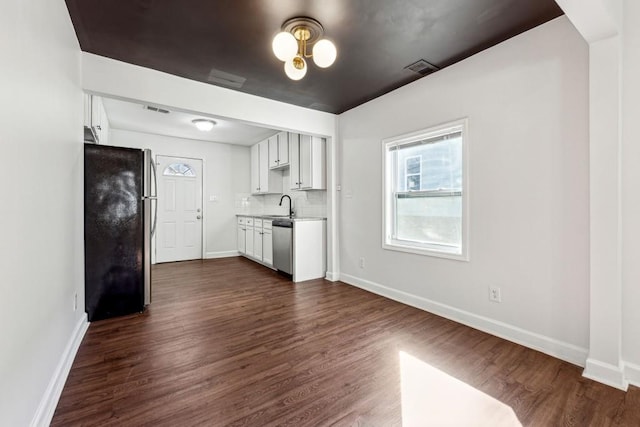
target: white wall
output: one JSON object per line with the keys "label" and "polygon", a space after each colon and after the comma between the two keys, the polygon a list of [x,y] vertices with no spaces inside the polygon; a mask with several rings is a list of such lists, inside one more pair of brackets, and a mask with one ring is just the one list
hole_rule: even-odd
{"label": "white wall", "polygon": [[[4,181],[0,188],[0,218],[1,222],[0,261],[0,426],[25,426],[31,423],[46,424],[58,396],[50,399],[62,385],[55,380],[65,377],[65,356],[72,352],[74,334],[81,335],[84,316],[83,295],[83,201],[82,94],[80,86],[80,51],[64,1],[34,0],[29,1],[11,0],[3,2],[0,17],[0,52],[2,59],[0,70],[0,152]],[[78,293],[78,310],[73,312],[74,293]]]}
{"label": "white wall", "polygon": [[[138,148],[150,148],[154,155],[163,155],[181,157],[199,158],[204,160],[204,169],[203,192],[204,196],[203,209],[206,227],[204,233],[205,257],[211,257],[230,256],[237,253],[236,212],[236,194],[248,191],[250,187],[250,147],[185,139],[116,129],[111,129],[109,144],[120,146]],[[209,201],[209,195],[216,195],[218,200],[214,202]]]}
{"label": "white wall", "polygon": [[[340,221],[341,279],[428,309],[582,365],[588,348],[589,297],[588,50],[585,42],[564,16],[505,42],[446,69],[338,116],[341,141],[341,214]],[[470,186],[470,263],[382,250],[381,140],[463,117],[469,118]],[[488,301],[488,285],[496,285],[502,288],[502,304]],[[365,269],[358,268],[358,257],[365,257]]]}

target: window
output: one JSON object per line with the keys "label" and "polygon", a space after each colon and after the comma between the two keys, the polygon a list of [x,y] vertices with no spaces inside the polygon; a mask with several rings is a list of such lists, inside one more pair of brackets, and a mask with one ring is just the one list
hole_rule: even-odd
{"label": "window", "polygon": [[196,173],[190,165],[183,163],[174,163],[167,166],[163,171],[163,175],[168,176],[176,176],[191,177],[195,177]]}
{"label": "window", "polygon": [[422,155],[416,156],[410,156],[405,159],[405,191],[414,191],[421,190]]}
{"label": "window", "polygon": [[468,260],[467,230],[466,139],[466,120],[462,120],[410,134],[388,139],[383,141],[384,174],[385,178],[383,199],[384,203],[384,230],[383,248],[463,260]]}

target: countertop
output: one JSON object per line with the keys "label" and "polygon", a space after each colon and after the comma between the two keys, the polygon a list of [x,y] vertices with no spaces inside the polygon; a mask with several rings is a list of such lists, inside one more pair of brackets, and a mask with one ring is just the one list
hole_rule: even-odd
{"label": "countertop", "polygon": [[236,214],[237,217],[248,217],[266,219],[270,220],[281,219],[290,219],[295,222],[302,221],[316,221],[327,220],[323,217],[304,217],[306,216],[298,217],[294,216],[292,219],[288,216],[281,215],[277,215],[261,214],[262,215],[254,214]]}

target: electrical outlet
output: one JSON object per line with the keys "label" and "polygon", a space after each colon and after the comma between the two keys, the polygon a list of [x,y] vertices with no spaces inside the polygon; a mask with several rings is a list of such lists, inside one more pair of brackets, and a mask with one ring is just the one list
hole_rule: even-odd
{"label": "electrical outlet", "polygon": [[491,301],[500,303],[501,301],[501,291],[499,287],[495,286],[489,286],[489,300]]}
{"label": "electrical outlet", "polygon": [[364,269],[365,265],[365,259],[364,257],[360,257],[359,260],[359,267],[362,269]]}
{"label": "electrical outlet", "polygon": [[74,311],[77,311],[77,293],[74,294],[74,298],[73,305]]}

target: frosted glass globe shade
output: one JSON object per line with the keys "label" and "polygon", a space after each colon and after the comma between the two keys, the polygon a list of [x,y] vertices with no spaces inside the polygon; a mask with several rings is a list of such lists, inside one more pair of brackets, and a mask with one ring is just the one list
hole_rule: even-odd
{"label": "frosted glass globe shade", "polygon": [[314,61],[317,66],[323,68],[327,68],[333,64],[337,56],[337,51],[335,45],[330,41],[326,39],[322,39],[315,43],[312,52]]}
{"label": "frosted glass globe shade", "polygon": [[275,55],[279,60],[283,61],[287,61],[291,59],[296,55],[298,50],[298,46],[297,42],[295,38],[291,33],[287,32],[279,32],[274,38],[272,44],[272,48]]}
{"label": "frosted glass globe shade", "polygon": [[216,123],[214,121],[203,119],[194,119],[196,120],[192,120],[192,122],[196,127],[198,130],[203,131],[211,131]]}
{"label": "frosted glass globe shade", "polygon": [[306,61],[302,58],[299,59],[303,62],[303,68],[299,69],[295,67],[293,59],[291,59],[285,62],[284,67],[285,72],[288,77],[293,80],[300,80],[306,75],[307,69]]}

